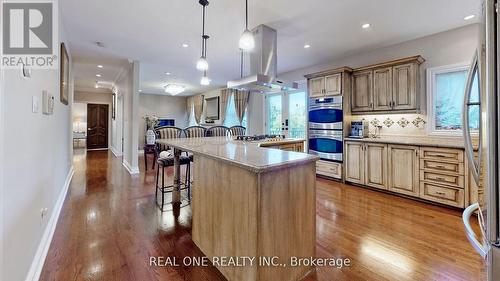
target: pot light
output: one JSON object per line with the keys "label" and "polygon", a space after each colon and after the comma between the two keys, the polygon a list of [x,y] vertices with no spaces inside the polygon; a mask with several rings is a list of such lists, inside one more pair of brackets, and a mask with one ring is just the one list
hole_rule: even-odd
{"label": "pot light", "polygon": [[140,90],[139,88],[138,92],[142,92],[141,88]]}
{"label": "pot light", "polygon": [[464,20],[470,20],[474,18],[476,16],[474,15],[469,15],[465,17],[464,16]]}
{"label": "pot light", "polygon": [[99,74],[96,74],[96,77],[101,77],[103,75]]}
{"label": "pot light", "polygon": [[167,75],[168,75],[172,74],[169,72],[164,73]]}
{"label": "pot light", "polygon": [[169,84],[164,87],[165,88],[165,92],[170,94],[172,95],[176,95],[181,93],[185,91],[185,87],[181,85],[175,84]]}
{"label": "pot light", "polygon": [[103,65],[97,65],[98,68],[103,68]]}
{"label": "pot light", "polygon": [[186,43],[183,43],[182,46],[184,48],[186,48],[190,46]]}
{"label": "pot light", "polygon": [[309,44],[305,44],[304,47],[306,49],[310,48],[311,46]]}
{"label": "pot light", "polygon": [[366,23],[362,25],[362,28],[365,29],[369,28],[371,25],[368,23]]}

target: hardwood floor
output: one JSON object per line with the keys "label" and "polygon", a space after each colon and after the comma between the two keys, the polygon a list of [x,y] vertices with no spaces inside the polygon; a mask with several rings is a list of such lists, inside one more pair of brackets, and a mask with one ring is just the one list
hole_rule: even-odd
{"label": "hardwood floor", "polygon": [[[203,256],[192,241],[190,233],[191,211],[189,205],[174,212],[161,213],[155,204],[154,188],[155,174],[152,170],[132,178],[123,167],[119,159],[104,151],[97,151],[86,154],[80,153],[74,155],[75,172],[41,276],[40,280],[141,280],[224,280],[223,276],[213,267],[149,267],[149,256],[175,256],[179,260],[186,256]],[[459,212],[361,188],[318,179],[317,183],[317,257],[342,257],[351,259],[351,266],[340,269],[328,267],[321,267],[306,280],[485,280],[483,262],[469,244],[465,237]],[[172,168],[167,173],[172,177]]]}

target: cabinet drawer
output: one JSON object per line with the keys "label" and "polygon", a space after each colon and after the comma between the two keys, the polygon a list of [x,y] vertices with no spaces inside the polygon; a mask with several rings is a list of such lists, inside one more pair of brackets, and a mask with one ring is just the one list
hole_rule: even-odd
{"label": "cabinet drawer", "polygon": [[456,162],[458,163],[453,163],[441,162],[433,160],[424,159],[420,159],[420,169],[437,172],[452,173],[454,173],[458,175],[464,175],[464,163]]}
{"label": "cabinet drawer", "polygon": [[294,151],[296,150],[295,145],[296,144],[288,144],[284,145],[280,145],[280,147],[278,147],[282,150],[287,151]]}
{"label": "cabinet drawer", "polygon": [[422,181],[426,181],[435,183],[440,184],[447,185],[459,188],[464,188],[464,176],[458,175],[449,175],[431,172],[423,170],[421,170],[420,173],[420,180]]}
{"label": "cabinet drawer", "polygon": [[424,182],[421,182],[420,193],[420,197],[427,200],[444,204],[457,207],[464,208],[464,190],[455,188],[438,185],[433,184]]}
{"label": "cabinet drawer", "polygon": [[463,150],[457,149],[440,148],[428,147],[421,147],[420,150],[420,158],[422,158],[432,160],[436,160],[446,162],[458,162],[463,163],[464,161],[464,157]]}
{"label": "cabinet drawer", "polygon": [[316,173],[322,175],[334,178],[341,179],[342,177],[342,164],[338,163],[319,160],[319,161],[316,162]]}

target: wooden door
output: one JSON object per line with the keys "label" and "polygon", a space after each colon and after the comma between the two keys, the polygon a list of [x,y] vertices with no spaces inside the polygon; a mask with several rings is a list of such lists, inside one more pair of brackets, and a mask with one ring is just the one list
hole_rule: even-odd
{"label": "wooden door", "polygon": [[324,77],[317,77],[319,78],[314,78],[309,80],[309,96],[312,97],[322,97],[325,95],[324,90],[325,82]]}
{"label": "wooden door", "polygon": [[87,149],[99,149],[108,148],[108,110],[108,105],[100,104],[87,104]]}
{"label": "wooden door", "polygon": [[414,196],[419,196],[419,174],[418,147],[401,145],[388,145],[388,155],[389,159],[388,180],[389,178],[388,187],[389,190],[403,194]]}
{"label": "wooden door", "polygon": [[325,94],[328,95],[338,95],[342,94],[341,87],[341,77],[342,77],[341,73],[340,73],[328,76],[325,77]]}
{"label": "wooden door", "polygon": [[409,110],[416,109],[417,82],[417,66],[413,63],[405,64],[392,67],[393,77],[393,110]]}
{"label": "wooden door", "polygon": [[366,181],[365,184],[372,187],[383,189],[387,189],[387,144],[369,143],[365,143],[365,177]]}
{"label": "wooden door", "polygon": [[356,72],[353,75],[353,84],[351,104],[351,109],[353,112],[368,111],[373,110],[373,73],[372,70]]}
{"label": "wooden door", "polygon": [[345,142],[346,150],[346,181],[354,183],[363,184],[365,183],[364,174],[364,159],[365,161],[364,152],[364,144],[361,142]]}
{"label": "wooden door", "polygon": [[392,100],[393,99],[392,94],[393,85],[392,84],[392,66],[387,68],[375,69],[374,72],[374,84],[373,88],[374,106],[374,110],[378,110],[383,111],[391,110]]}

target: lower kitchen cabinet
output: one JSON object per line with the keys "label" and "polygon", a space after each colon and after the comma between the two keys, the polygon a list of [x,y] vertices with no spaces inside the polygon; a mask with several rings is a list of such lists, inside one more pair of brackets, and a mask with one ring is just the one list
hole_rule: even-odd
{"label": "lower kitchen cabinet", "polygon": [[360,142],[345,142],[345,148],[346,156],[345,161],[346,169],[346,173],[345,177],[347,181],[354,183],[363,184],[365,183],[364,176],[364,164],[365,160],[364,149],[364,143]]}
{"label": "lower kitchen cabinet", "polygon": [[377,188],[383,189],[387,189],[387,145],[385,144],[369,143],[365,143],[365,185]]}
{"label": "lower kitchen cabinet", "polygon": [[388,145],[388,157],[389,175],[388,190],[406,195],[419,196],[419,161],[418,157],[419,147],[402,145]]}

